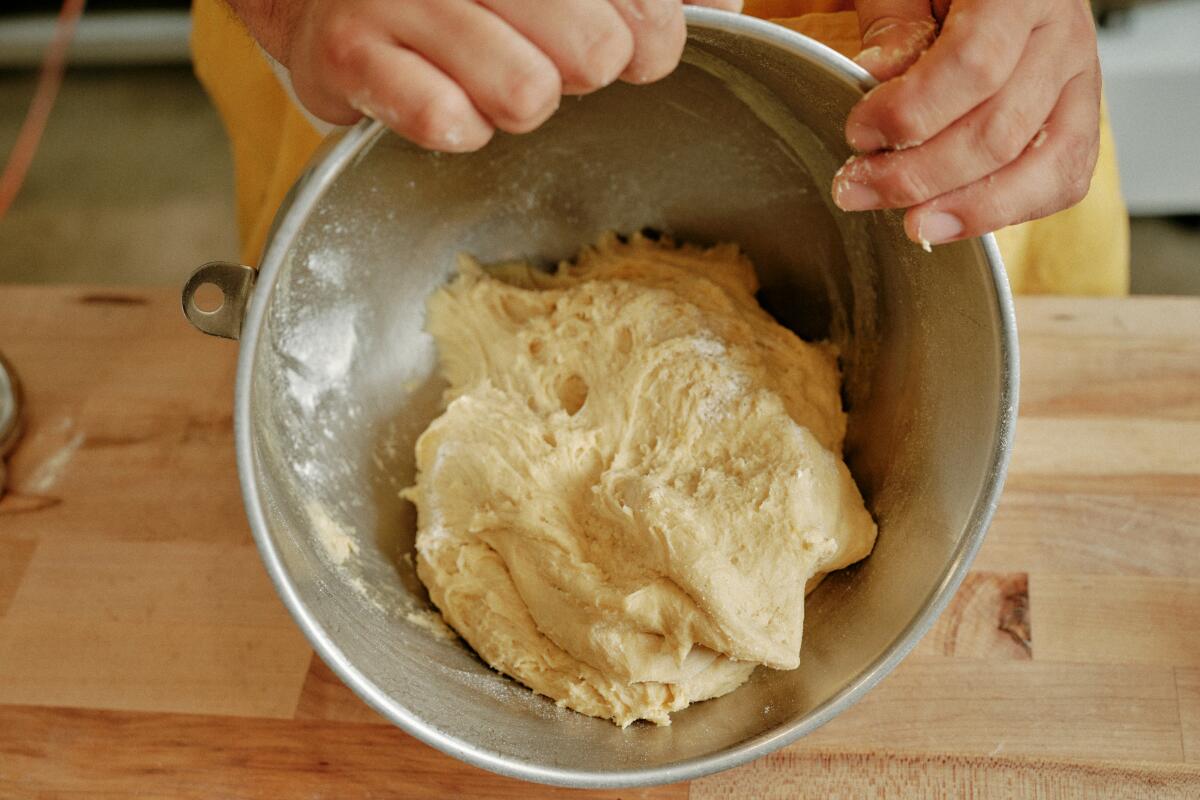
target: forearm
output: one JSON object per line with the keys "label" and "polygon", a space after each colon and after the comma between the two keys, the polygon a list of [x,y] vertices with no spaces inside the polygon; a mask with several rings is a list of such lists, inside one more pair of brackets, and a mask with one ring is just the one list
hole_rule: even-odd
{"label": "forearm", "polygon": [[225,0],[230,9],[239,17],[251,34],[270,55],[277,60],[286,63],[288,50],[300,11],[304,5],[303,0]]}

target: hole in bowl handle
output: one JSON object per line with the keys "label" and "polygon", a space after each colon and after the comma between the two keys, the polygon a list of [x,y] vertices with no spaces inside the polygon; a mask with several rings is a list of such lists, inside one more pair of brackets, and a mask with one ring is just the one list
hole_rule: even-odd
{"label": "hole in bowl handle", "polygon": [[[185,284],[182,291],[182,303],[184,314],[194,327],[207,334],[237,340],[240,336],[242,325],[257,274],[254,268],[227,262],[211,262],[203,265],[194,272]],[[196,300],[196,291],[207,284],[211,284],[218,288],[222,295],[222,303],[210,312],[200,308]]]}

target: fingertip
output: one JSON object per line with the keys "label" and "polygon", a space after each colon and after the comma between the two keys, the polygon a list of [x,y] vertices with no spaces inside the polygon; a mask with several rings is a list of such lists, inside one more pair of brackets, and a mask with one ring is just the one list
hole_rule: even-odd
{"label": "fingertip", "polygon": [[680,37],[678,47],[673,46],[665,53],[656,53],[648,58],[642,57],[640,53],[635,55],[631,62],[620,75],[620,79],[625,82],[636,85],[644,85],[663,79],[673,72],[681,60],[686,34]]}
{"label": "fingertip", "polygon": [[932,253],[932,243],[924,237],[920,222],[921,210],[913,208],[907,211],[904,216],[903,225],[906,236],[912,243],[918,246],[927,253]]}
{"label": "fingertip", "polygon": [[302,80],[299,75],[293,73],[292,87],[297,99],[304,108],[317,118],[328,123],[341,126],[354,124],[363,117],[366,112],[355,104],[352,100],[324,89],[312,82]]}
{"label": "fingertip", "polygon": [[461,122],[450,125],[437,136],[426,146],[431,149],[449,153],[461,153],[472,152],[482,149],[493,137],[496,129],[481,119],[477,122]]}
{"label": "fingertip", "polygon": [[851,110],[844,127],[845,140],[856,153],[863,154],[886,149],[889,145],[888,139],[883,133],[875,119],[880,102],[886,102],[886,98],[880,99],[878,94],[888,85],[881,82],[867,91]]}
{"label": "fingertip", "polygon": [[873,152],[885,149],[889,143],[881,131],[869,124],[853,120],[847,123],[845,133],[848,144],[859,153]]}
{"label": "fingertip", "polygon": [[868,45],[855,57],[855,61],[880,81],[887,81],[904,73],[933,43],[936,27],[932,19],[915,21],[888,22],[864,36],[864,44]]}
{"label": "fingertip", "polygon": [[514,70],[500,86],[498,90],[468,92],[475,107],[480,110],[496,128],[510,133],[519,134],[530,132],[547,120],[560,107],[562,94],[562,79],[553,63],[539,53],[540,58],[534,66],[520,71]]}
{"label": "fingertip", "polygon": [[318,119],[336,126],[347,126],[355,124],[365,116],[374,116],[348,106],[327,106],[315,108],[305,103],[306,108]]}
{"label": "fingertip", "polygon": [[875,210],[883,206],[884,200],[877,190],[868,184],[852,180],[840,175],[834,182],[832,189],[832,195],[835,205],[842,210],[850,212]]}
{"label": "fingertip", "polygon": [[678,65],[682,51],[682,47],[678,56],[669,59],[656,58],[648,63],[636,59],[620,74],[620,79],[624,82],[636,85],[644,85],[658,81],[670,75]]}
{"label": "fingertip", "polygon": [[964,238],[965,225],[957,215],[946,211],[928,208],[915,208],[906,213],[904,221],[905,232],[909,239],[918,244],[927,252],[931,251],[933,245],[945,244]]}
{"label": "fingertip", "polygon": [[676,0],[657,0],[651,3],[622,4],[622,15],[633,36],[634,42],[634,52],[631,60],[620,76],[623,81],[634,84],[645,84],[667,77],[678,65],[687,41],[687,30],[681,4]]}
{"label": "fingertip", "polygon": [[385,106],[381,109],[383,116],[378,117],[394,131],[427,149],[453,153],[469,152],[480,149],[490,141],[496,129],[480,113],[458,87],[442,87],[421,100],[412,102],[404,108]]}
{"label": "fingertip", "polygon": [[855,63],[867,70],[871,75],[881,82],[887,78],[882,77],[884,72],[883,67],[883,50],[878,45],[863,49],[854,58]]}
{"label": "fingertip", "polygon": [[618,79],[634,57],[635,45],[633,34],[620,17],[611,7],[607,7],[612,17],[611,22],[588,32],[589,40],[581,52],[582,57],[578,68],[572,72],[560,70],[564,77],[563,94],[584,94],[607,86]]}

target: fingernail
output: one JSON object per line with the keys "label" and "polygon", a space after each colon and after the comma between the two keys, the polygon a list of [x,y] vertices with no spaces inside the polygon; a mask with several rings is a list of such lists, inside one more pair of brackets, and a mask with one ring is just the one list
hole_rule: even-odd
{"label": "fingernail", "polygon": [[853,60],[860,65],[869,70],[869,65],[877,61],[882,55],[882,48],[878,46],[873,46],[863,50],[856,55]]}
{"label": "fingernail", "polygon": [[853,60],[860,66],[865,69],[873,76],[881,80],[891,76],[887,74],[889,65],[886,55],[881,47],[874,46],[862,50]]}
{"label": "fingernail", "polygon": [[918,225],[918,237],[923,243],[940,244],[958,237],[962,232],[964,228],[962,221],[957,217],[949,213],[939,211],[930,213],[922,217]]}
{"label": "fingernail", "polygon": [[887,145],[887,141],[881,132],[876,129],[861,123],[849,123],[846,131],[848,144],[860,152],[871,152],[884,149]]}
{"label": "fingernail", "polygon": [[869,186],[849,181],[840,180],[835,184],[833,196],[836,205],[844,211],[858,211],[874,209],[880,206],[882,198],[878,192]]}
{"label": "fingernail", "polygon": [[464,126],[460,123],[456,123],[447,127],[442,133],[441,137],[443,145],[450,150],[455,150],[462,147],[465,139],[465,133]]}

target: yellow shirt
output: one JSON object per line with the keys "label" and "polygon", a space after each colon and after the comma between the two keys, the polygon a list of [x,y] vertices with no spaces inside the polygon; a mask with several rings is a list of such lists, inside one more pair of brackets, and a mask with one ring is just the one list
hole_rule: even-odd
{"label": "yellow shirt", "polygon": [[[260,257],[272,219],[288,189],[303,170],[322,138],[290,99],[246,29],[222,0],[194,0],[192,46],[196,72],[212,98],[230,135],[236,171],[238,221],[244,262],[255,265]],[[1127,293],[1129,280],[1129,223],[1120,192],[1113,140],[1106,116],[1101,121],[1100,153],[1090,192],[1079,205],[1046,218],[1000,230],[997,236],[1014,291],[1021,293],[1046,293],[1114,295]],[[766,18],[818,40],[850,57],[862,48],[851,0],[746,0],[746,13]]]}

